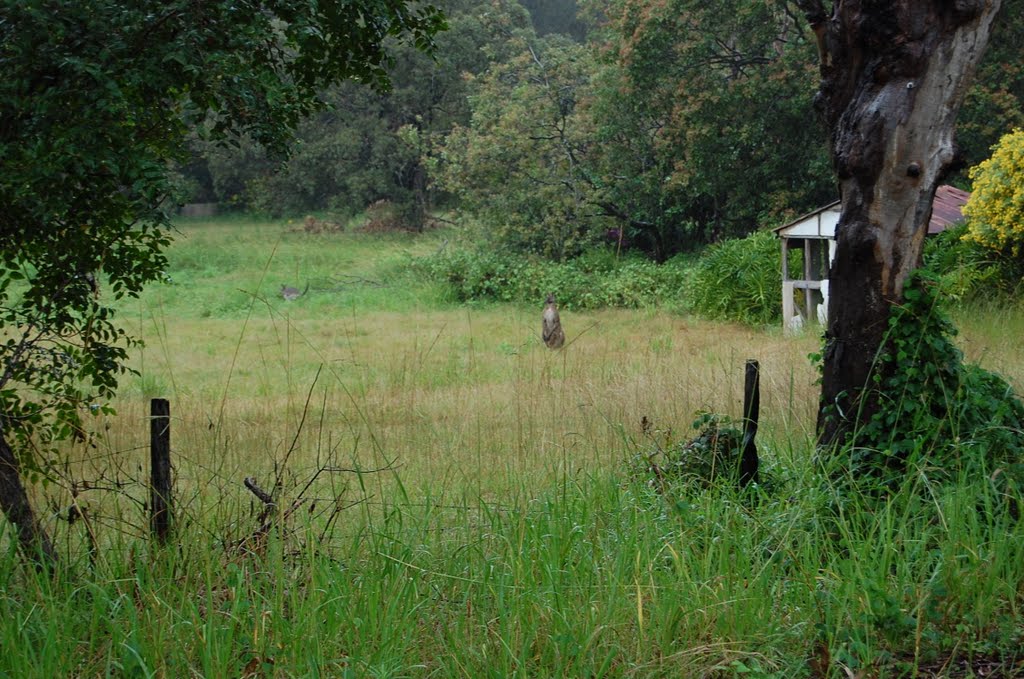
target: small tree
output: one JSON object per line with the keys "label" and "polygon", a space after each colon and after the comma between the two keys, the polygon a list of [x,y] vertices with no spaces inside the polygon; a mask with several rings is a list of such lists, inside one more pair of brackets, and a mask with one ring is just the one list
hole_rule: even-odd
{"label": "small tree", "polygon": [[91,410],[106,411],[133,340],[115,324],[107,299],[137,295],[144,285],[162,276],[173,185],[168,172],[169,162],[184,158],[190,130],[197,128],[208,138],[222,142],[242,133],[264,145],[281,151],[299,119],[319,107],[318,89],[347,77],[380,87],[387,86],[385,40],[392,35],[429,49],[433,35],[444,27],[443,17],[433,6],[404,0],[354,0],[345,3],[284,0],[194,2],[190,0],[0,0],[0,158],[0,508],[17,527],[23,547],[43,563],[55,561],[54,549],[30,507],[21,473],[44,473],[55,462],[51,444],[61,439],[86,437],[81,416]]}
{"label": "small tree", "polygon": [[994,250],[1011,253],[1014,258],[1020,256],[1024,242],[1024,130],[1016,130],[1003,136],[995,147],[991,157],[970,170],[970,177],[973,182],[972,196],[962,210],[970,222],[964,238]]}
{"label": "small tree", "polygon": [[465,206],[487,221],[488,239],[518,250],[560,259],[577,255],[595,240],[602,211],[596,207],[595,190],[585,164],[592,133],[587,119],[580,115],[579,102],[586,97],[593,64],[587,49],[557,34],[536,40],[528,29],[520,29],[520,53],[506,62],[495,64],[483,75],[473,80],[471,127],[456,127],[439,150],[440,187],[459,197]]}

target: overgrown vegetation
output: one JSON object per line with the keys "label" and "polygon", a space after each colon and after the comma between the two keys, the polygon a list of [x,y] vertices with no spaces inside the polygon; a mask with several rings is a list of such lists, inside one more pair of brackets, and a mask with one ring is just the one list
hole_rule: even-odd
{"label": "overgrown vegetation", "polygon": [[[884,497],[856,497],[813,460],[814,373],[805,357],[817,341],[650,309],[641,312],[566,310],[562,319],[571,335],[593,326],[566,350],[551,353],[538,342],[539,305],[524,313],[515,305],[458,306],[404,263],[440,249],[445,234],[298,233],[285,223],[236,221],[185,223],[168,252],[168,278],[117,310],[148,343],[131,355],[140,377],[121,386],[114,416],[93,422],[105,432],[97,448],[68,443],[68,463],[34,491],[63,558],[55,578],[38,575],[17,556],[8,523],[0,532],[0,675],[411,676],[841,676],[856,672],[886,676],[940,676],[951,667],[1012,677],[1021,670],[1024,523],[1013,520],[1005,488],[964,468],[936,484],[931,466],[918,465]],[[654,490],[630,463],[654,438],[668,454],[690,439],[694,411],[737,413],[744,357],[763,359],[760,455],[775,484],[768,493],[740,493],[728,477]],[[157,550],[148,542],[144,503],[148,396],[171,396],[177,530],[171,549]],[[1019,347],[1021,312],[1013,306],[997,316],[975,316],[966,350],[1006,369],[1015,385],[1024,380]],[[270,489],[280,473],[280,516],[258,535],[263,507],[241,484],[249,475]],[[707,417],[697,435],[736,432],[736,424]],[[282,283],[306,287],[308,294],[289,302],[276,294]],[[590,264],[595,271],[614,268],[611,258]]]}
{"label": "overgrown vegetation", "polygon": [[772,325],[780,319],[781,263],[779,241],[772,232],[762,231],[742,239],[727,240],[709,247],[695,256],[678,256],[663,264],[657,264],[635,253],[619,256],[613,247],[590,250],[581,256],[559,263],[518,256],[494,249],[447,249],[417,262],[416,266],[432,279],[446,282],[456,301],[486,300],[535,304],[553,291],[568,308],[585,309],[608,307],[640,308],[653,306],[691,312],[712,320],[731,320],[753,325]]}
{"label": "overgrown vegetation", "polygon": [[[0,496],[19,491],[0,526],[0,676],[924,676],[1024,674],[1024,408],[1012,385],[1022,385],[1020,306],[980,316],[972,342],[958,344],[927,283],[909,286],[876,364],[877,408],[837,456],[816,455],[811,338],[764,331],[779,320],[779,243],[762,227],[834,197],[810,101],[815,40],[792,7],[756,0],[579,0],[589,31],[566,15],[576,2],[529,3],[537,30],[516,0],[444,0],[452,22],[433,61],[420,54],[444,23],[431,5],[390,0],[348,3],[337,13],[315,3],[138,7],[107,0],[93,7],[13,2],[0,25],[0,50],[15,74],[6,80],[0,191],[14,209],[0,214],[0,298],[7,366],[0,384]],[[981,244],[943,239],[928,256],[949,263],[942,293],[960,299],[1020,285],[1005,183]],[[375,236],[309,217],[304,230],[275,223],[192,223],[169,245],[166,195],[189,183],[196,193],[281,215],[326,206],[345,217],[373,204]],[[174,546],[161,550],[147,536],[146,398],[172,395],[176,491]],[[1009,0],[993,48],[1006,67],[984,70],[966,156],[992,131],[977,109],[1002,122],[1021,116],[1020,0]],[[773,473],[770,493],[734,488],[742,432],[723,412],[734,412],[740,361],[761,357],[766,386],[759,452]],[[475,251],[426,232],[428,214],[439,204],[476,214]],[[551,352],[538,340],[540,299],[557,296],[571,342]],[[166,161],[181,158],[189,123],[200,136],[237,143],[237,152],[210,149],[172,180]],[[279,149],[300,114],[317,111],[283,172],[253,141]],[[331,110],[315,109],[318,87],[343,75],[383,84],[386,64],[395,86],[389,94],[346,85],[325,91]],[[28,488],[41,517],[25,520],[19,456],[45,481]],[[695,439],[652,429],[651,422],[685,423],[698,410]],[[964,352],[985,357],[1008,377],[964,363]],[[43,554],[49,568],[36,573],[25,558]],[[52,409],[50,435],[31,430]],[[990,267],[981,249],[999,250],[999,267]]]}
{"label": "overgrown vegetation", "polygon": [[[849,439],[849,465],[845,471],[850,479],[899,487],[912,468],[927,467],[933,481],[958,479],[962,475],[997,479],[1015,504],[1024,486],[1024,404],[1003,377],[977,366],[965,363],[962,351],[952,342],[957,331],[936,299],[934,278],[922,272],[914,274],[904,292],[904,303],[892,316],[884,350],[878,358],[873,379],[881,406]],[[833,408],[827,411],[831,417],[852,417]]]}
{"label": "overgrown vegetation", "polygon": [[[873,513],[842,515],[833,526],[819,517],[829,491],[807,492],[811,479],[803,470],[800,491],[750,507],[722,486],[670,503],[643,487],[621,485],[605,477],[575,474],[540,494],[521,492],[494,504],[459,496],[390,505],[385,516],[351,522],[331,547],[316,543],[300,520],[298,533],[272,534],[264,552],[244,554],[210,547],[204,534],[188,530],[179,537],[183,548],[151,553],[143,543],[125,540],[89,573],[84,563],[53,583],[20,569],[9,552],[0,556],[1,671],[12,676],[96,674],[242,676],[303,675],[358,676],[711,676],[812,677],[859,673],[889,676],[948,676],[950,668],[1008,677],[1019,674],[1024,636],[1020,614],[1022,527],[998,510],[1000,501],[982,481],[967,478],[926,505],[884,504]],[[846,549],[837,549],[830,530],[836,531]]]}
{"label": "overgrown vegetation", "polygon": [[455,249],[439,253],[418,262],[417,266],[430,277],[447,283],[455,300],[461,302],[477,300],[535,304],[554,291],[560,304],[570,309],[593,309],[607,307],[637,308],[654,307],[680,308],[685,302],[689,271],[686,260],[682,258],[660,265],[636,255],[618,257],[613,249],[594,249],[574,259],[558,263],[508,254],[501,251]]}

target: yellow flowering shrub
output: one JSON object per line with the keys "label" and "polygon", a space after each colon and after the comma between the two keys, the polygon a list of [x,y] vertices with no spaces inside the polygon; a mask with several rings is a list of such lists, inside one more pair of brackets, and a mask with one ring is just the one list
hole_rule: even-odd
{"label": "yellow flowering shrub", "polygon": [[1024,130],[1018,129],[1003,136],[994,148],[992,156],[970,170],[973,189],[971,197],[963,209],[963,214],[968,220],[969,228],[963,238],[1001,252],[1011,252],[1014,257],[1019,256],[1024,245]]}

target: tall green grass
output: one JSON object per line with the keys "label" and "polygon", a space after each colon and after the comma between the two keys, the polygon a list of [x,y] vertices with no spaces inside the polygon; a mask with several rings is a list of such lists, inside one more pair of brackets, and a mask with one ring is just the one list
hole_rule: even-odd
{"label": "tall green grass", "polygon": [[[56,482],[33,492],[64,559],[54,578],[38,574],[17,556],[9,525],[0,522],[0,676],[652,677],[952,676],[969,666],[1016,676],[1024,633],[1024,530],[988,473],[939,484],[934,471],[919,463],[882,502],[843,493],[813,457],[814,369],[806,359],[816,340],[656,312],[596,311],[562,313],[570,344],[552,353],[537,340],[541,304],[462,309],[402,268],[408,254],[437,251],[440,236],[304,236],[275,223],[190,224],[170,253],[172,283],[124,306],[121,314],[148,342],[134,358],[141,375],[123,385],[117,417],[93,422],[106,433],[98,448],[73,447]],[[744,494],[722,483],[701,491],[651,488],[628,473],[628,459],[650,442],[640,420],[645,416],[659,434],[685,440],[694,410],[740,414],[743,359],[759,358],[762,368],[760,453],[776,482],[774,488]],[[164,549],[148,541],[146,523],[147,398],[171,397],[177,533]],[[1024,377],[1015,333],[1021,314],[964,314],[964,352],[998,365],[1019,388]],[[318,290],[290,303],[273,295],[281,283],[302,287],[303,271],[314,281],[346,275],[384,284]],[[248,476],[277,494],[280,518],[260,534],[263,506],[241,483]],[[238,308],[214,306],[234,288],[246,291]]]}
{"label": "tall green grass", "polygon": [[782,494],[752,502],[725,488],[670,500],[611,476],[567,475],[542,494],[522,492],[488,504],[470,495],[441,495],[416,504],[397,502],[381,513],[365,511],[327,546],[299,519],[285,535],[274,533],[256,554],[225,550],[193,530],[182,531],[179,544],[160,551],[136,540],[113,546],[92,570],[79,563],[52,580],[20,567],[10,551],[0,565],[1,672],[9,676],[244,676],[531,676],[811,676],[818,661],[834,675],[919,676],[953,662],[987,662],[1012,676],[1020,664],[1023,528],[1007,516],[984,482],[966,479],[955,491],[922,503],[909,486],[928,482],[923,474],[908,481],[907,491],[871,511],[828,512],[829,489],[808,472]]}

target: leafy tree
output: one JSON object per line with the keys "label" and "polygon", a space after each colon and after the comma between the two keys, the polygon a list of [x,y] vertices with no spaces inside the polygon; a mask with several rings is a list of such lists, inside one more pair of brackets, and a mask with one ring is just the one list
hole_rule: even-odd
{"label": "leafy tree", "polygon": [[1020,256],[1024,242],[1024,130],[1019,129],[1002,137],[994,149],[991,157],[970,170],[970,177],[973,182],[972,195],[962,211],[970,224],[965,238],[999,252],[1008,252],[1015,258]]}
{"label": "leafy tree", "polygon": [[589,14],[601,16],[600,43],[588,51],[554,41],[527,42],[516,62],[496,66],[476,84],[473,125],[455,132],[446,147],[447,172],[444,180],[510,246],[558,257],[569,256],[607,232],[663,261],[674,253],[726,235],[747,233],[764,223],[831,199],[834,191],[827,170],[827,154],[813,142],[816,120],[809,103],[811,46],[790,15],[762,2],[701,3],[686,1],[623,0],[611,3],[586,3]]}
{"label": "leafy tree", "polygon": [[957,140],[964,167],[973,167],[989,156],[991,149],[1004,134],[1015,128],[1024,127],[1024,28],[1024,0],[1003,0],[1001,12],[993,24],[990,40],[973,85],[968,92],[957,122]]}
{"label": "leafy tree", "polygon": [[460,199],[462,206],[483,219],[489,242],[559,260],[579,254],[600,236],[602,212],[596,207],[593,182],[586,165],[592,132],[578,108],[587,93],[594,64],[587,49],[557,34],[534,40],[529,30],[517,41],[521,51],[508,61],[493,65],[487,72],[473,81],[472,118],[469,127],[456,126],[437,153],[440,185]]}
{"label": "leafy tree", "polygon": [[237,148],[207,145],[198,150],[210,171],[213,187],[220,201],[276,215],[326,209],[354,213],[377,201],[388,201],[408,228],[422,228],[430,204],[446,198],[435,191],[424,160],[436,139],[448,133],[453,125],[469,123],[467,75],[483,72],[492,61],[507,57],[505,44],[518,27],[528,25],[529,18],[519,5],[510,0],[493,3],[484,13],[473,0],[443,0],[438,3],[447,16],[450,29],[437,37],[435,52],[430,57],[410,45],[395,45],[389,71],[392,87],[387,91],[374,91],[354,83],[342,83],[325,91],[326,109],[300,124],[288,162],[282,164],[249,139],[240,139]]}
{"label": "leafy tree", "polygon": [[54,460],[50,444],[59,439],[85,436],[81,416],[91,409],[106,410],[132,341],[114,321],[107,299],[137,294],[145,284],[161,277],[169,223],[165,210],[173,187],[167,163],[184,159],[190,129],[197,128],[216,141],[239,133],[280,151],[301,117],[319,108],[318,89],[346,77],[383,88],[390,58],[384,44],[391,35],[426,49],[445,23],[435,7],[397,0],[358,0],[341,4],[283,0],[248,2],[172,0],[97,0],[87,3],[64,0],[2,0],[0,15],[0,59],[6,73],[0,85],[0,317],[4,329],[0,365],[0,507],[18,529],[22,546],[45,563],[55,560],[53,548],[31,508],[20,473],[45,473]]}
{"label": "leafy tree", "polygon": [[628,213],[638,230],[662,241],[668,252],[724,237],[745,235],[759,226],[818,206],[834,198],[834,183],[828,170],[828,157],[818,142],[819,126],[810,102],[813,91],[813,39],[782,3],[742,0],[708,3],[695,0],[616,0],[606,3],[589,3],[604,17],[599,36],[608,69],[596,90],[595,116],[600,134],[600,171],[610,201]]}
{"label": "leafy tree", "polygon": [[735,0],[723,4],[690,1],[619,0],[586,7],[603,15],[598,44],[587,49],[560,40],[524,40],[521,55],[495,67],[475,82],[472,125],[456,130],[446,143],[444,183],[484,219],[490,233],[512,247],[557,258],[571,256],[608,233],[662,261],[676,253],[725,236],[746,234],[763,224],[831,200],[835,192],[827,168],[827,155],[814,140],[818,125],[810,103],[813,46],[792,16],[770,3]]}

